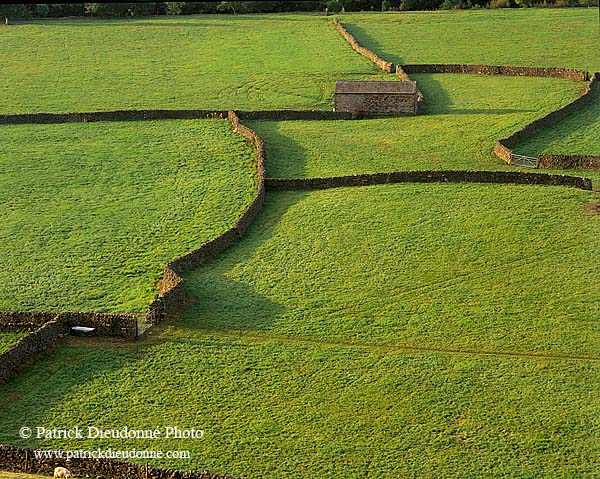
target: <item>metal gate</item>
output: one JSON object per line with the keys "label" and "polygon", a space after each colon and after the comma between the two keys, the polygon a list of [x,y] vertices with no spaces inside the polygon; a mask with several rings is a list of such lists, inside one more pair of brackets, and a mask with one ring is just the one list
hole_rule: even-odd
{"label": "metal gate", "polygon": [[511,153],[511,164],[519,166],[534,168],[537,168],[539,161],[538,157],[532,157]]}

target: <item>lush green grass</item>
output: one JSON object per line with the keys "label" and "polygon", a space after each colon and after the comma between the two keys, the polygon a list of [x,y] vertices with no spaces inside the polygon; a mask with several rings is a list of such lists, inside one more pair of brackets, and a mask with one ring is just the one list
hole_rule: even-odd
{"label": "lush green grass", "polygon": [[600,155],[600,94],[594,98],[592,103],[559,123],[540,132],[534,137],[518,145],[515,151],[529,155],[537,155],[541,153],[574,154],[589,154]]}
{"label": "lush green grass", "polygon": [[578,96],[583,84],[566,80],[466,75],[414,75],[427,100],[426,114],[414,117],[373,119],[356,121],[327,121],[251,122],[252,127],[267,141],[268,173],[270,177],[303,177],[326,176],[397,170],[460,169],[513,169],[491,154],[496,140],[506,136],[533,120],[565,104]]}
{"label": "lush green grass", "polygon": [[[596,195],[564,188],[487,185],[391,185],[304,193],[270,193],[265,210],[243,243],[188,277],[197,302],[180,321],[135,344],[72,339],[0,390],[0,442],[47,448],[191,450],[192,461],[162,460],[151,463],[183,469],[205,469],[248,477],[516,477],[592,477],[596,470],[600,407],[597,401],[600,339],[597,326],[598,242],[594,240],[600,219],[584,208]],[[177,427],[206,430],[203,440],[22,440],[16,434],[23,425],[63,428],[92,425],[105,429]],[[568,359],[572,355],[596,359]]]}
{"label": "lush green grass", "polygon": [[600,244],[597,240],[600,217],[585,210],[586,203],[599,200],[595,194],[572,189],[507,185],[431,185],[406,185],[330,190],[325,192],[274,194],[248,240],[212,263],[189,274],[190,287],[199,299],[187,314],[199,319],[206,330],[258,331],[278,335],[342,342],[359,342],[427,347],[598,356],[600,337],[594,327],[599,311],[597,302]]}
{"label": "lush green grass", "polygon": [[[406,352],[374,347],[287,343],[274,340],[224,338],[173,328],[157,344],[123,348],[105,349],[86,346],[65,346],[1,391],[1,441],[36,447],[74,449],[191,450],[191,461],[162,460],[161,465],[223,472],[241,477],[286,478],[340,477],[349,478],[379,477],[476,478],[486,477],[537,478],[592,477],[597,472],[598,416],[597,387],[589,379],[600,374],[599,362],[590,362]],[[18,440],[17,431],[25,424],[61,428],[95,426],[103,429],[150,428],[170,426],[205,429],[203,440]]]}
{"label": "lush green grass", "polygon": [[[71,338],[0,390],[0,442],[45,448],[191,450],[192,461],[162,460],[152,464],[254,477],[379,477],[493,477],[594,477],[600,440],[598,293],[599,218],[586,207],[599,199],[592,193],[563,188],[504,185],[408,184],[311,192],[269,194],[265,209],[242,243],[187,277],[197,301],[178,323],[151,330],[149,338],[135,343]],[[5,127],[0,156],[1,254],[8,262],[0,296],[19,298],[1,309],[58,309],[139,310],[145,306],[165,260],[190,249],[229,225],[249,200],[255,184],[252,153],[224,122],[157,122]],[[282,15],[104,21],[41,22],[8,30],[12,51],[3,89],[17,78],[22,89],[10,87],[4,111],[72,110],[147,107],[329,108],[334,79],[360,78],[375,70],[338,38],[325,18]],[[344,122],[253,122],[266,141],[270,176],[315,176],[401,169],[508,169],[489,154],[494,140],[573,98],[582,86],[565,81],[421,74],[417,79],[428,100],[428,115],[414,118]],[[448,30],[478,37],[498,18],[502,34],[510,30],[508,19],[538,18],[519,25],[526,41],[524,49],[508,48],[500,35],[487,61],[461,58],[461,62],[500,63],[505,48],[514,63],[538,64],[555,57],[578,67],[592,58],[571,48],[564,32],[575,31],[580,10],[533,13],[523,11],[344,16],[377,23],[393,19],[474,19],[488,26],[448,23]],[[105,429],[177,427],[205,429],[203,440],[22,440],[17,433],[24,425],[63,428],[92,425]],[[566,46],[546,55],[535,37],[535,24],[562,30],[556,41]],[[432,25],[430,46],[445,48],[444,33]],[[33,34],[46,40],[34,48],[21,46]],[[39,77],[22,73],[45,61]],[[409,34],[411,51],[417,49],[418,29]],[[20,281],[31,276],[36,284],[21,287]],[[60,88],[46,91],[47,81],[56,81]],[[78,263],[63,260],[75,251]]]}
{"label": "lush green grass", "polygon": [[[396,63],[449,63],[548,66],[585,69],[592,72],[600,70],[600,55],[598,51],[598,17],[596,9],[545,9],[401,13],[344,15],[342,21],[349,31],[365,46],[375,51],[381,56]],[[600,104],[598,100],[592,106],[556,126],[544,131],[515,150],[520,153],[535,156],[544,153],[597,153],[600,128]],[[486,91],[475,88],[472,94],[483,104],[495,98]],[[507,131],[490,116],[481,117],[482,127],[490,120],[489,126],[499,132]],[[414,75],[426,95],[430,87],[421,75]],[[553,95],[560,86],[537,90],[538,95]],[[456,147],[468,139],[469,134],[460,132],[457,136]],[[531,92],[535,88],[537,80],[530,78],[523,80],[531,83]],[[510,85],[510,78],[500,77],[497,81],[504,81],[503,85]],[[444,104],[434,96],[437,108]],[[466,145],[472,153],[478,151],[471,145]],[[442,138],[451,133],[445,128]],[[600,179],[597,174],[592,174],[596,182]],[[517,104],[522,98],[514,98]]]}
{"label": "lush green grass", "polygon": [[468,11],[412,12],[369,14],[349,14],[340,16],[340,20],[362,45],[373,50],[390,61],[403,64],[420,63],[445,63],[511,65],[576,68],[591,71],[600,71],[600,55],[598,51],[598,9],[574,8],[570,9],[512,9]]}
{"label": "lush green grass", "polygon": [[0,82],[0,112],[79,111],[146,108],[203,108],[226,109],[333,108],[334,80],[363,78],[380,71],[366,59],[354,53],[334,29],[331,19],[312,15],[227,16],[212,15],[190,17],[110,20],[89,19],[28,21],[2,31],[3,55]]}
{"label": "lush green grass", "polygon": [[191,250],[232,225],[255,192],[254,150],[223,120],[172,120],[162,121],[43,125],[2,126],[3,140],[0,146],[0,255],[4,260],[0,275],[0,310],[51,310],[143,311],[154,294],[154,287],[161,277],[163,263]]}
{"label": "lush green grass", "polygon": [[8,332],[2,331],[0,334],[0,354],[14,345],[17,341],[23,337],[27,333],[12,332]]}

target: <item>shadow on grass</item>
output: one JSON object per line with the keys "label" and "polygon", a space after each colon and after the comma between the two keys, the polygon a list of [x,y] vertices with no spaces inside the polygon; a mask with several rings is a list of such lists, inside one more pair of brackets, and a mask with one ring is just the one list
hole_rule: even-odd
{"label": "shadow on grass", "polygon": [[342,23],[348,32],[357,40],[359,44],[375,53],[384,60],[393,62],[394,66],[403,63],[403,58],[396,54],[385,49],[375,38],[368,34],[365,29],[355,24],[344,22],[342,18]]}
{"label": "shadow on grass", "polygon": [[[281,126],[282,122],[268,121],[262,121],[258,122],[248,122],[249,127],[253,129],[265,141],[266,157],[266,164],[267,176],[271,178],[296,177],[306,177],[307,174],[306,163],[308,159],[306,149],[291,136],[283,132]],[[315,120],[314,124],[317,129],[322,123]]]}
{"label": "shadow on grass", "polygon": [[[193,331],[223,331],[240,330],[265,331],[271,329],[275,320],[285,312],[285,307],[272,301],[254,288],[251,282],[245,282],[231,278],[240,268],[253,263],[253,258],[257,250],[267,243],[274,233],[282,217],[286,214],[288,209],[310,194],[306,192],[278,192],[268,194],[262,211],[241,242],[235,245],[210,262],[186,275],[187,286],[196,302],[185,311],[181,320],[176,323],[178,328]],[[277,282],[268,285],[269,289],[277,289]],[[254,264],[252,267],[260,271],[260,264]]]}
{"label": "shadow on grass", "polygon": [[[0,443],[31,447],[40,447],[40,440],[19,438],[18,430],[22,425],[50,425],[56,419],[50,416],[53,410],[61,406],[72,391],[76,394],[83,385],[92,383],[103,376],[128,367],[143,358],[146,349],[134,343],[112,338],[87,338],[83,339],[69,338],[60,341],[56,348],[42,354],[29,366],[24,369],[6,385],[0,385],[0,417],[4,418],[0,432]],[[66,428],[73,427],[77,424],[60,424]]]}
{"label": "shadow on grass", "polygon": [[450,114],[454,105],[453,100],[441,83],[435,79],[433,75],[429,74],[422,74],[412,78],[417,81],[419,90],[422,92],[425,99],[425,107],[422,113],[427,115],[438,114]]}
{"label": "shadow on grass", "polygon": [[546,151],[548,141],[560,144],[564,144],[569,137],[575,132],[591,127],[589,123],[600,117],[600,93],[597,93],[590,103],[582,107],[557,123],[541,130],[528,140],[524,142],[517,144],[514,149],[516,153],[524,154],[534,156],[544,153],[563,154],[598,154],[600,150],[598,146],[586,152],[550,151]]}

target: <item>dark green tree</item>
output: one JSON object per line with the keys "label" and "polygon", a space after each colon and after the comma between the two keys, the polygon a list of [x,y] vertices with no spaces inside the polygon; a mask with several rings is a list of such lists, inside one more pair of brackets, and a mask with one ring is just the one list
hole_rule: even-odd
{"label": "dark green tree", "polygon": [[28,13],[26,6],[23,4],[0,4],[0,18],[4,19],[5,25],[9,25],[10,19],[15,17],[20,18],[27,17]]}

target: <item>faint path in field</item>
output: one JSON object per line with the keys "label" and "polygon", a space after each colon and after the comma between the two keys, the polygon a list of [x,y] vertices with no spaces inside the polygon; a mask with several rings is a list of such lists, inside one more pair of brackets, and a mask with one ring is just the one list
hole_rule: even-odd
{"label": "faint path in field", "polygon": [[331,341],[316,339],[301,338],[283,335],[263,334],[251,332],[220,332],[216,333],[211,331],[209,336],[225,338],[232,340],[248,340],[262,344],[275,342],[289,345],[304,346],[319,346],[337,348],[364,349],[373,351],[390,352],[399,351],[425,353],[437,353],[459,355],[511,357],[537,359],[600,362],[600,356],[540,353],[523,351],[511,351],[476,349],[458,348],[441,348],[398,343],[390,344],[373,344],[361,342],[343,341]]}

